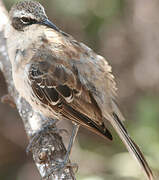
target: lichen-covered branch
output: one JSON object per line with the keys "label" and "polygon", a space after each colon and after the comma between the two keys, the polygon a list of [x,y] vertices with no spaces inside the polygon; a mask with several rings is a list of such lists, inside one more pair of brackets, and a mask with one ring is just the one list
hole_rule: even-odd
{"label": "lichen-covered branch", "polygon": [[[13,83],[11,69],[11,65],[8,57],[5,36],[4,31],[5,33],[5,25],[7,24],[8,20],[8,13],[5,8],[3,4],[2,0],[0,0],[0,69],[2,72],[6,80],[6,82],[8,86],[8,91],[9,95],[13,97],[13,100],[16,105],[20,115],[23,121],[26,132],[29,139],[32,139],[33,135],[37,134],[39,131],[40,136],[35,137],[34,141],[32,142],[33,146],[32,148],[33,158],[38,169],[42,177],[44,177],[54,169],[57,161],[62,161],[64,158],[66,151],[65,147],[62,141],[62,139],[60,135],[60,131],[56,127],[56,123],[54,123],[54,120],[48,119],[44,117],[40,114],[36,113],[25,100],[18,95],[18,93],[15,88]],[[70,180],[75,179],[72,167],[68,167],[63,170],[64,171],[59,171],[59,169],[53,173],[51,173],[50,179],[65,179]],[[44,127],[44,125],[50,123],[53,127],[49,129],[45,129],[48,127]],[[44,132],[42,130],[45,128]]]}

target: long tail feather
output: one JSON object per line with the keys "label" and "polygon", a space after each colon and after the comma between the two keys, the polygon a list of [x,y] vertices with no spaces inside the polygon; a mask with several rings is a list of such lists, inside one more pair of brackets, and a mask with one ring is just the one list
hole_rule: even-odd
{"label": "long tail feather", "polygon": [[153,174],[151,170],[142,153],[139,148],[133,141],[130,137],[125,128],[123,124],[115,113],[113,113],[113,120],[112,118],[111,123],[114,128],[120,137],[123,142],[126,146],[128,150],[135,158],[143,169],[146,174],[146,175],[148,179],[149,180],[154,180]]}

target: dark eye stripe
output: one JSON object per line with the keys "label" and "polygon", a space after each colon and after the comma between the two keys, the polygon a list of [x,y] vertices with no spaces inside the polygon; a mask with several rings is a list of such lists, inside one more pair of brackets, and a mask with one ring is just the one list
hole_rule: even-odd
{"label": "dark eye stripe", "polygon": [[22,17],[21,20],[22,22],[26,23],[30,22],[28,18],[24,17]]}
{"label": "dark eye stripe", "polygon": [[35,19],[27,18],[28,17],[24,17],[20,18],[20,20],[23,24],[28,25],[33,24],[37,22]]}
{"label": "dark eye stripe", "polygon": [[35,24],[38,22],[34,19],[32,19],[28,17],[27,19],[27,17],[23,17],[19,18],[20,17],[14,17],[12,20],[12,26],[17,30],[22,31],[24,27],[28,26],[29,25]]}

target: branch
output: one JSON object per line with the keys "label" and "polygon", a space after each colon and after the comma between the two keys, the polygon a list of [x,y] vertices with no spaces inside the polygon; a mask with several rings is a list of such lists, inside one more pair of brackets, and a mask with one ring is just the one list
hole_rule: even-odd
{"label": "branch", "polygon": [[[23,121],[26,132],[29,139],[31,139],[33,135],[40,131],[43,132],[44,125],[48,122],[51,122],[55,120],[53,120],[46,118],[40,114],[36,113],[32,108],[24,99],[20,97],[14,86],[12,78],[11,67],[7,52],[6,41],[4,37],[5,27],[5,26],[8,22],[8,13],[5,8],[3,4],[2,0],[0,0],[0,69],[2,72],[6,80],[6,82],[8,86],[8,92],[11,97],[13,97],[13,101],[14,101],[21,117]],[[66,153],[66,150],[61,137],[59,134],[60,132],[55,125],[55,123],[53,123],[54,127],[48,132],[50,133],[41,133],[40,137],[36,139],[36,142],[32,148],[33,158],[42,178],[44,177],[55,168],[55,161],[61,161],[63,160]],[[74,175],[73,170],[71,167],[67,167],[69,168],[66,168],[62,171],[54,171],[50,177],[50,179],[74,180],[75,179]],[[56,128],[56,132],[52,130]]]}

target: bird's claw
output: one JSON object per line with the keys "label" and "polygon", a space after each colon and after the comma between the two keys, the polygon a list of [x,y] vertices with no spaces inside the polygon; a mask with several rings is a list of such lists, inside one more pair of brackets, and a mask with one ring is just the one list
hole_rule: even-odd
{"label": "bird's claw", "polygon": [[35,146],[41,139],[42,138],[47,134],[57,133],[58,134],[65,133],[69,134],[68,133],[66,129],[60,129],[56,128],[55,123],[57,122],[50,122],[46,124],[41,128],[43,129],[41,129],[35,133],[34,134],[31,139],[26,149],[26,152],[27,154],[32,151],[32,150]]}
{"label": "bird's claw", "polygon": [[75,172],[79,171],[78,170],[78,165],[75,163],[71,163],[66,160],[65,160],[61,162],[58,162],[60,161],[56,162],[56,165],[42,178],[44,179],[48,179],[52,174],[53,176],[54,172],[58,172],[60,176],[62,174],[65,169],[71,167],[74,171]]}

